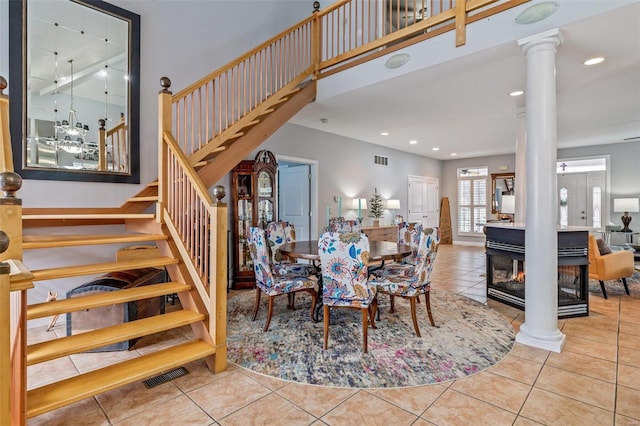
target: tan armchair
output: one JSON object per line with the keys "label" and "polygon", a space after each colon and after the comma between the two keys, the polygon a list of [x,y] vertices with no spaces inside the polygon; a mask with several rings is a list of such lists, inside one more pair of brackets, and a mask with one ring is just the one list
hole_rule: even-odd
{"label": "tan armchair", "polygon": [[632,252],[624,250],[614,252],[605,255],[601,255],[594,235],[589,235],[589,278],[594,279],[599,281],[604,298],[607,299],[607,295],[604,283],[604,281],[621,279],[627,295],[630,294],[626,279],[634,274],[634,257]]}

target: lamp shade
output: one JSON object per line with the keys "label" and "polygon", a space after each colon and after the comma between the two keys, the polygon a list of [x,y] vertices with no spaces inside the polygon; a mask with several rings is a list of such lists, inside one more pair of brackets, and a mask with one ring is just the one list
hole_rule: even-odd
{"label": "lamp shade", "polygon": [[352,204],[351,208],[354,210],[359,210],[357,209],[366,210],[367,208],[367,202],[366,198],[362,198],[358,199],[359,198],[355,198],[352,200]]}
{"label": "lamp shade", "polygon": [[387,209],[392,210],[396,210],[400,209],[400,201],[397,199],[391,199],[387,200],[387,206],[386,204]]}
{"label": "lamp shade", "polygon": [[500,212],[504,214],[515,214],[515,195],[506,195],[502,196],[502,201],[501,208]]}
{"label": "lamp shade", "polygon": [[618,198],[614,200],[614,212],[640,212],[640,198]]}

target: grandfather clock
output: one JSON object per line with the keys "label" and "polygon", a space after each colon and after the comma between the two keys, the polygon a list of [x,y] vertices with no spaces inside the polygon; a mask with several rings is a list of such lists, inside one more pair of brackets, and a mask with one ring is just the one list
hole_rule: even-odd
{"label": "grandfather clock", "polygon": [[255,160],[248,160],[240,162],[232,171],[232,221],[233,273],[233,289],[246,289],[255,287],[255,277],[247,239],[249,227],[259,226],[265,229],[268,223],[276,220],[276,204],[277,198],[275,181],[277,170],[277,164],[274,154],[267,150],[262,150],[256,155]]}

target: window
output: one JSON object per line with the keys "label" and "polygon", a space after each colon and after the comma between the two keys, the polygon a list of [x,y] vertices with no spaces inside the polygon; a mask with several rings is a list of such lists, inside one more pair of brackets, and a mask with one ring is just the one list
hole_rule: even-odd
{"label": "window", "polygon": [[593,221],[592,226],[595,228],[602,228],[602,212],[601,208],[602,204],[602,188],[599,186],[593,186],[592,191],[592,199],[593,217]]}
{"label": "window", "polygon": [[486,220],[487,185],[488,167],[478,167],[476,168],[468,168],[458,169],[458,233],[482,233]]}
{"label": "window", "polygon": [[562,187],[559,192],[560,198],[559,204],[560,208],[560,226],[564,228],[569,225],[568,214],[569,214],[568,207],[568,190],[566,187]]}

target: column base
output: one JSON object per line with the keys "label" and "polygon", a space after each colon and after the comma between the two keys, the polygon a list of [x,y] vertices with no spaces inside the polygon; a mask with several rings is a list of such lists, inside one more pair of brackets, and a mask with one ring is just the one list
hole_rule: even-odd
{"label": "column base", "polygon": [[564,345],[566,336],[558,330],[551,333],[537,333],[531,330],[531,328],[526,326],[526,324],[522,324],[519,331],[516,336],[516,342],[526,345],[560,353]]}

